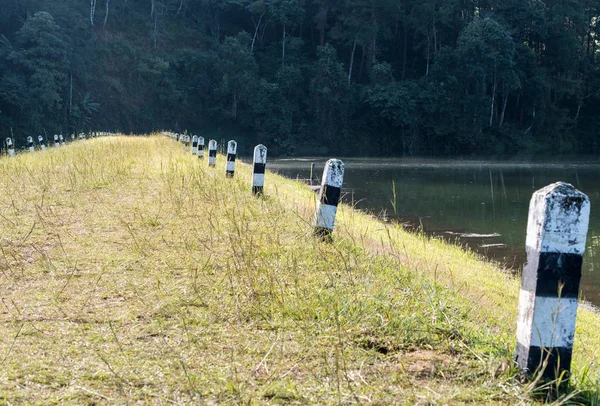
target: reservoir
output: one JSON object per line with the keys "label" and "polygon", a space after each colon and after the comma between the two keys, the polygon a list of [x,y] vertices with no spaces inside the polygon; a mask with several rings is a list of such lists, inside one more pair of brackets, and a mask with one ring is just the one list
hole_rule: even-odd
{"label": "reservoir", "polygon": [[[345,165],[344,192],[343,201],[383,219],[401,222],[406,228],[444,239],[469,248],[488,258],[498,261],[504,268],[519,271],[525,262],[525,241],[529,202],[533,192],[549,184],[559,181],[568,182],[589,196],[591,203],[591,214],[583,265],[582,298],[600,307],[600,163],[592,161],[537,162],[403,159],[343,158]],[[320,179],[326,158],[297,158],[268,161],[267,168],[290,178],[309,178],[310,163],[315,162],[317,175]]]}

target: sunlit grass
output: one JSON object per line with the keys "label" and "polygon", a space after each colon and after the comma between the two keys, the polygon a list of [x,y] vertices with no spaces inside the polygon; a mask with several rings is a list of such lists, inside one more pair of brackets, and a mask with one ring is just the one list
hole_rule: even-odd
{"label": "sunlit grass", "polygon": [[[0,399],[12,403],[210,403],[410,403],[519,403],[532,401],[532,390],[521,384],[511,362],[514,349],[519,281],[457,247],[409,233],[342,205],[332,245],[313,238],[311,223],[317,196],[298,183],[267,172],[264,199],[250,195],[250,167],[237,163],[235,179],[226,179],[224,157],[220,156],[214,170],[167,137],[115,137],[76,142],[64,148],[0,159],[0,323]],[[572,391],[563,394],[586,402],[597,396],[600,318],[584,309],[578,319]]]}

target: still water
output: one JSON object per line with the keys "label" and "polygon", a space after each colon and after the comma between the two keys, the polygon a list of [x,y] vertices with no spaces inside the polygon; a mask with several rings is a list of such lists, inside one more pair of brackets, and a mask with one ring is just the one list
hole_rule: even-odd
{"label": "still water", "polygon": [[[582,284],[582,294],[585,299],[600,307],[600,165],[597,161],[549,163],[463,161],[410,159],[367,159],[353,158],[345,159],[344,200],[348,204],[354,202],[357,208],[398,220],[413,229],[422,227],[423,231],[469,247],[483,255],[501,262],[507,268],[520,270],[525,260],[525,240],[529,201],[534,191],[559,180],[570,183],[589,196],[591,203],[591,215],[584,264]],[[325,160],[321,158],[301,158],[269,161],[268,169],[292,178],[309,178],[310,162],[316,163],[316,174],[320,178]]]}

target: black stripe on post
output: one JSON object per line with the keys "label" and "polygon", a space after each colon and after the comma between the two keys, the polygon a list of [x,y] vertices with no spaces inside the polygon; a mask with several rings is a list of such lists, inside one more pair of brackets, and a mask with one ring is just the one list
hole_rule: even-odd
{"label": "black stripe on post", "polygon": [[533,292],[538,296],[570,298],[578,298],[579,290],[581,276],[582,260],[582,256],[578,254],[553,252],[545,252],[531,251],[528,255],[527,263],[525,265],[522,277],[522,289]]}
{"label": "black stripe on post", "polygon": [[341,188],[328,185],[324,185],[323,189],[323,193],[321,195],[321,203],[326,204],[332,206],[338,206],[341,194]]}
{"label": "black stripe on post", "polygon": [[265,174],[266,168],[266,164],[262,163],[256,163],[254,164],[253,173],[256,174]]}
{"label": "black stripe on post", "polygon": [[209,150],[209,157],[216,157],[217,155],[217,150]]}

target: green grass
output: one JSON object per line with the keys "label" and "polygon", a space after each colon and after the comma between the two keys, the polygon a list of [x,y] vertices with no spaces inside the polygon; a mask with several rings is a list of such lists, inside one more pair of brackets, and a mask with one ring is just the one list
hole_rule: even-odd
{"label": "green grass", "polygon": [[[544,402],[527,383],[521,384],[513,364],[519,281],[462,249],[386,224],[341,205],[332,245],[313,238],[311,223],[317,196],[298,183],[267,172],[265,199],[250,196],[250,167],[237,163],[235,179],[225,179],[224,156],[213,170],[167,137],[112,137],[74,143],[64,148],[0,159],[0,321],[0,403],[67,404],[98,403],[317,404],[357,403],[366,404],[507,404]],[[582,308],[579,314],[571,389],[559,393],[558,402],[598,403],[600,344],[600,317]]]}

